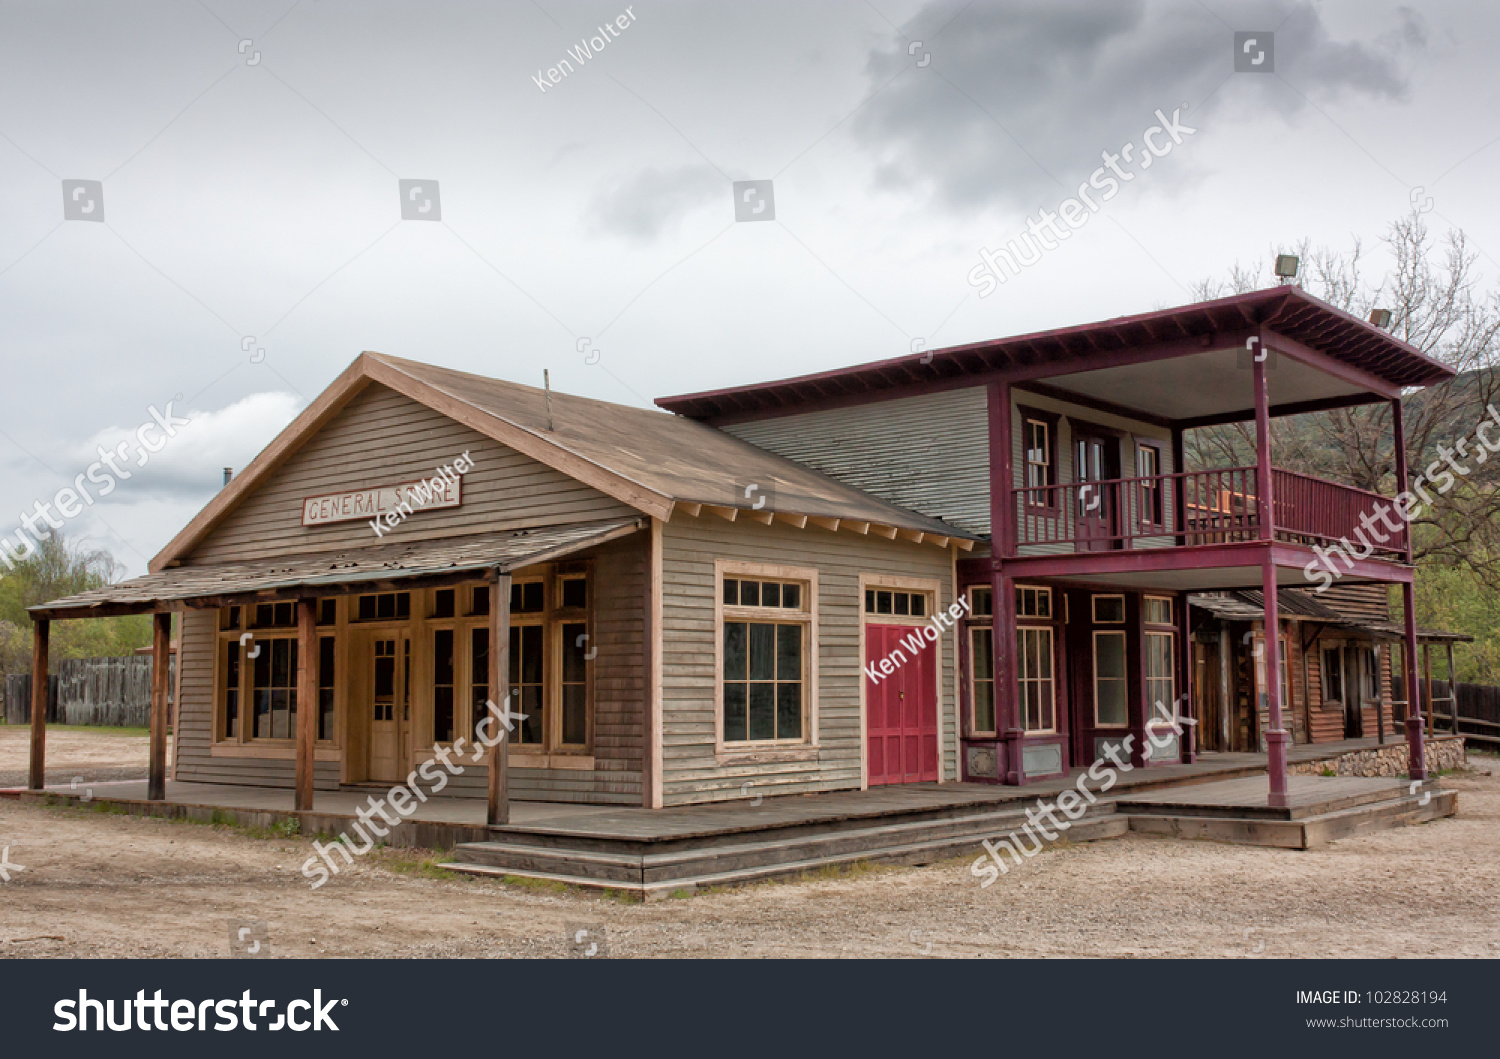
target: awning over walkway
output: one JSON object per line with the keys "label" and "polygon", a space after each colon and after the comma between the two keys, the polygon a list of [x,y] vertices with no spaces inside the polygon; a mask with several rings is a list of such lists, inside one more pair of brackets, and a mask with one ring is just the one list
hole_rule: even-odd
{"label": "awning over walkway", "polygon": [[375,545],[370,547],[229,564],[193,565],[176,567],[28,608],[33,618],[55,620],[118,615],[171,609],[174,604],[207,607],[363,592],[422,587],[464,580],[487,570],[502,573],[553,560],[637,531],[647,525],[644,519],[634,518],[451,538]]}
{"label": "awning over walkway", "polygon": [[[1404,629],[1396,623],[1376,621],[1360,615],[1346,614],[1304,593],[1282,589],[1276,593],[1280,617],[1366,633],[1376,639],[1400,640],[1404,638]],[[1262,591],[1244,590],[1213,594],[1194,594],[1188,597],[1190,605],[1225,621],[1260,621],[1264,619],[1264,595]],[[1468,634],[1428,628],[1417,628],[1419,642],[1439,643],[1450,642],[1472,642],[1474,638]]]}

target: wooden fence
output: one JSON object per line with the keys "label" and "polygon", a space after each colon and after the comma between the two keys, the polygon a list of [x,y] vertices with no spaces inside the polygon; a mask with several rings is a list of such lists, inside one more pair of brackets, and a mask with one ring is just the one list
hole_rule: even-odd
{"label": "wooden fence", "polygon": [[[149,655],[112,658],[66,659],[56,664],[56,672],[49,676],[47,723],[130,727],[148,727],[153,661]],[[31,674],[8,675],[4,681],[4,717],[7,724],[29,724],[31,716]],[[174,682],[169,671],[169,724],[171,720],[170,698]]]}
{"label": "wooden fence", "polygon": [[1456,703],[1449,706],[1449,712],[1444,712],[1442,700],[1451,694],[1449,682],[1434,679],[1431,692],[1439,707],[1433,719],[1437,726],[1463,734],[1466,738],[1494,746],[1500,746],[1500,687],[1459,682],[1456,686]]}

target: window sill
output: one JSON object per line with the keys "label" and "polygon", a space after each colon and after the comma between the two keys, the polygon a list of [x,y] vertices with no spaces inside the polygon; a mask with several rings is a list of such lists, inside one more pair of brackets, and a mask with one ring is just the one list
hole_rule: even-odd
{"label": "window sill", "polygon": [[[294,744],[245,744],[222,742],[211,744],[210,757],[285,760],[296,760],[296,748]],[[342,750],[335,746],[320,746],[315,748],[314,761],[337,762],[342,760]]]}
{"label": "window sill", "polygon": [[524,768],[591,771],[595,769],[595,760],[593,755],[556,753],[550,754],[523,753],[512,751],[508,758],[508,768]]}
{"label": "window sill", "polygon": [[716,765],[750,765],[817,761],[821,750],[816,746],[789,746],[783,747],[768,746],[740,749],[721,748],[716,753]]}

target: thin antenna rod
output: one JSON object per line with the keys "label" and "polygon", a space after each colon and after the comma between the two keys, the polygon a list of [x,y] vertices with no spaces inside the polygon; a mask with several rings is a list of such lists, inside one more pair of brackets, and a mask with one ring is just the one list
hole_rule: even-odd
{"label": "thin antenna rod", "polygon": [[550,388],[550,374],[548,369],[544,369],[544,388],[546,396],[547,414],[547,430],[550,432],[554,431],[552,413],[552,406]]}

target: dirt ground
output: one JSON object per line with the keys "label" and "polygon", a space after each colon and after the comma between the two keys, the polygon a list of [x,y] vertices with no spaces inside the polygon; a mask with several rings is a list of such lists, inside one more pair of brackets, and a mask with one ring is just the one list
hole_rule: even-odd
{"label": "dirt ground", "polygon": [[307,839],[0,800],[0,844],[7,845],[11,882],[0,881],[0,955],[19,957],[223,957],[240,924],[265,923],[265,948],[284,957],[561,957],[597,942],[608,957],[967,957],[1040,956],[1303,957],[1500,957],[1500,759],[1473,755],[1471,770],[1442,778],[1461,793],[1457,818],[1346,839],[1317,851],[1297,852],[1139,836],[1051,849],[983,890],[969,872],[972,857],[926,868],[867,868],[835,876],[747,887],[640,905],[577,891],[447,875],[433,869],[431,852],[380,849],[314,892],[299,871],[311,851]]}
{"label": "dirt ground", "polygon": [[[140,729],[74,729],[49,725],[46,738],[47,783],[70,783],[75,776],[81,781],[102,781],[146,778],[149,760],[149,737]],[[26,785],[29,764],[30,730],[28,726],[0,724],[0,787]],[[168,765],[170,769],[172,745],[168,737]]]}

